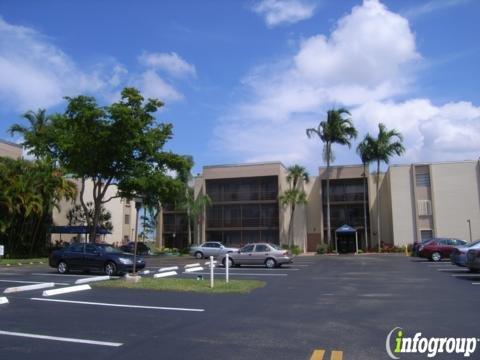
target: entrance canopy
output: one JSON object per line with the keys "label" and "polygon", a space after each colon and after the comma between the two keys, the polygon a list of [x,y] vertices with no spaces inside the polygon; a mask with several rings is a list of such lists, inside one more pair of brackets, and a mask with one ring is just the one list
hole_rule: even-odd
{"label": "entrance canopy", "polygon": [[[88,234],[90,229],[88,226],[55,226],[51,228],[51,233],[54,234]],[[97,227],[97,234],[103,235],[110,234],[112,233],[108,231],[108,230],[102,227]]]}
{"label": "entrance canopy", "polygon": [[356,233],[357,231],[356,229],[348,225],[345,224],[335,230],[336,233]]}
{"label": "entrance canopy", "polygon": [[358,237],[357,230],[354,228],[348,225],[345,224],[335,230],[335,241],[336,251],[338,254],[338,239],[337,235],[340,234],[355,234],[355,253],[358,254]]}

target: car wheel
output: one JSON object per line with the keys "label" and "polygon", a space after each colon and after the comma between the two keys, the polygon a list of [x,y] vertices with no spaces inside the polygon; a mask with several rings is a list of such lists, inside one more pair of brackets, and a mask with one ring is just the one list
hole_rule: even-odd
{"label": "car wheel", "polygon": [[[234,266],[236,266],[234,262],[230,257],[228,260],[228,267],[230,268]],[[223,266],[226,267],[225,262],[226,259],[224,258],[222,261]]]}
{"label": "car wheel", "polygon": [[60,261],[57,266],[57,271],[58,273],[63,274],[68,273],[69,269],[67,263],[64,261]]}
{"label": "car wheel", "polygon": [[117,271],[117,267],[115,263],[113,262],[107,262],[104,268],[104,273],[109,276],[115,275]]}
{"label": "car wheel", "polygon": [[434,252],[431,256],[432,261],[437,262],[441,260],[442,259],[442,255],[438,252]]}
{"label": "car wheel", "polygon": [[197,251],[194,255],[196,259],[203,259],[204,257],[203,253],[198,251],[198,253]]}
{"label": "car wheel", "polygon": [[265,260],[265,266],[268,268],[274,268],[276,266],[276,262],[273,258],[269,258]]}

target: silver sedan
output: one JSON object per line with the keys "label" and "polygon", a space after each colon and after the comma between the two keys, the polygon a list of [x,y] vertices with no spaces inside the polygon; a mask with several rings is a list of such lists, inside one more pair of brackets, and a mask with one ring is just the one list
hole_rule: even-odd
{"label": "silver sedan", "polygon": [[196,258],[199,259],[205,258],[210,256],[217,257],[223,254],[228,253],[234,252],[238,251],[238,248],[232,248],[224,246],[221,242],[206,242],[200,245],[192,246],[190,249],[190,254]]}
{"label": "silver sedan", "polygon": [[[288,264],[293,262],[291,256],[288,251],[280,248],[276,245],[267,243],[257,243],[255,244],[248,244],[246,245],[236,252],[230,253],[228,262],[229,267],[233,266],[248,265],[263,265],[268,268],[272,268],[280,266],[283,264]],[[225,255],[219,256],[219,262],[225,266],[226,259]]]}

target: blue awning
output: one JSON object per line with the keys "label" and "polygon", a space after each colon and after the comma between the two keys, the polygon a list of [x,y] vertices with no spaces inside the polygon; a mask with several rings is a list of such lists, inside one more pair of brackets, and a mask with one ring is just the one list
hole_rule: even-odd
{"label": "blue awning", "polygon": [[357,230],[354,228],[348,225],[345,224],[335,230],[336,233],[356,233]]}
{"label": "blue awning", "polygon": [[[60,234],[89,234],[89,229],[91,229],[87,226],[53,226],[50,231],[53,235],[53,233]],[[97,227],[97,234],[101,235],[110,234],[111,234],[108,230],[102,227]]]}

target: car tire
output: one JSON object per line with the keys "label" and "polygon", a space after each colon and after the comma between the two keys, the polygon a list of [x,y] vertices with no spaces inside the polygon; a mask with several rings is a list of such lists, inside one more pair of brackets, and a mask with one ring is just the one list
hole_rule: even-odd
{"label": "car tire", "polygon": [[277,263],[276,263],[275,259],[271,258],[267,258],[265,261],[265,266],[268,268],[272,268],[276,267]]}
{"label": "car tire", "polygon": [[203,253],[199,251],[197,251],[194,255],[195,258],[198,259],[203,259],[204,257]]}
{"label": "car tire", "polygon": [[67,263],[63,260],[59,262],[57,266],[57,272],[60,274],[65,274],[69,272],[69,268]]}
{"label": "car tire", "polygon": [[[230,257],[228,260],[228,267],[231,268],[235,266],[236,266],[234,262]],[[226,266],[226,258],[223,258],[222,263],[225,268]]]}
{"label": "car tire", "polygon": [[432,261],[437,262],[441,260],[442,258],[442,257],[441,253],[437,252],[433,252],[435,253],[432,253],[431,258]]}
{"label": "car tire", "polygon": [[106,263],[104,267],[104,271],[105,275],[112,276],[116,274],[117,272],[117,267],[115,263],[111,261],[110,261]]}

